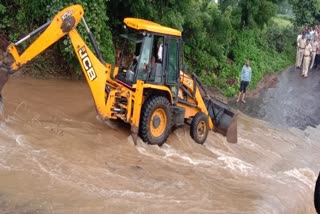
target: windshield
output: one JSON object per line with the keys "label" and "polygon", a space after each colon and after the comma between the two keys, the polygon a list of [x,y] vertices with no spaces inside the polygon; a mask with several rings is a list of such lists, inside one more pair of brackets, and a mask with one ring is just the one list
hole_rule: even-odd
{"label": "windshield", "polygon": [[159,35],[154,35],[145,31],[144,33],[138,32],[124,34],[120,35],[123,40],[121,43],[122,47],[121,51],[117,52],[117,56],[121,56],[121,57],[118,63],[119,67],[119,71],[117,75],[117,79],[130,85],[134,84],[136,80],[140,80],[159,83],[163,81],[163,67],[162,62],[164,53],[163,49],[164,49],[163,43],[164,41],[164,37]]}
{"label": "windshield", "polygon": [[130,67],[133,63],[137,63],[138,59],[137,57],[140,55],[140,51],[143,40],[143,36],[140,34],[135,33],[131,33],[129,34],[124,34],[120,35],[123,40],[122,45],[123,43],[123,46],[121,50],[121,57],[119,63],[121,68],[122,67]]}
{"label": "windshield", "polygon": [[146,80],[150,72],[151,63],[150,60],[152,52],[153,46],[153,37],[151,34],[145,33],[144,34],[137,32],[133,33],[129,33],[120,35],[124,41],[122,42],[123,46],[121,52],[121,58],[118,64],[120,68],[119,76],[121,72],[125,73],[128,71],[134,75],[134,80],[138,79],[141,80]]}
{"label": "windshield", "polygon": [[140,34],[133,33],[129,34],[122,34],[119,36],[125,39],[130,40],[132,42],[137,42],[135,43],[140,42],[142,42],[143,38],[144,37]]}

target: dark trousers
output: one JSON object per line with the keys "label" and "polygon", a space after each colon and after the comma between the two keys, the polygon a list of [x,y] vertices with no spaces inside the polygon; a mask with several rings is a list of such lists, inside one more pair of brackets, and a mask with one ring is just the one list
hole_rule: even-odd
{"label": "dark trousers", "polygon": [[319,66],[320,62],[320,54],[317,54],[315,58],[314,67],[315,67]]}
{"label": "dark trousers", "polygon": [[246,93],[246,90],[249,84],[249,81],[241,81],[240,84],[240,90],[238,91],[245,93]]}

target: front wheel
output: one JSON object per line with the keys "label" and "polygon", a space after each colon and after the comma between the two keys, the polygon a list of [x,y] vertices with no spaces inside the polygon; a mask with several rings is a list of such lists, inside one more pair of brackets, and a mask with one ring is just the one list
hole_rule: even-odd
{"label": "front wheel", "polygon": [[190,129],[190,134],[192,138],[195,142],[199,144],[203,144],[205,141],[207,137],[209,128],[208,121],[208,117],[205,113],[201,112],[198,112],[194,117],[191,122]]}
{"label": "front wheel", "polygon": [[141,112],[139,132],[140,136],[143,141],[153,145],[157,145],[161,146],[167,140],[171,126],[172,112],[171,114],[170,104],[169,100],[165,97],[161,96],[151,96],[144,104]]}

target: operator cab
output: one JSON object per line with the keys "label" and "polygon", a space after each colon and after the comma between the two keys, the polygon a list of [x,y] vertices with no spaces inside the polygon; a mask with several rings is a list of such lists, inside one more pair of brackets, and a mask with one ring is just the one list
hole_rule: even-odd
{"label": "operator cab", "polygon": [[[116,76],[116,80],[121,82],[131,88],[135,84],[137,80],[142,80],[146,84],[153,84],[166,85],[176,92],[179,83],[180,71],[179,60],[180,62],[180,48],[182,43],[181,36],[176,35],[179,31],[159,25],[155,23],[139,19],[130,18],[126,18],[125,22],[129,28],[127,33],[121,35],[123,45],[118,66],[119,66],[119,70]],[[176,31],[174,35],[166,34],[168,29]],[[152,30],[157,32],[149,32],[152,26]],[[143,22],[143,26],[139,25]],[[136,29],[132,29],[133,25]],[[139,29],[141,27],[144,29]]]}

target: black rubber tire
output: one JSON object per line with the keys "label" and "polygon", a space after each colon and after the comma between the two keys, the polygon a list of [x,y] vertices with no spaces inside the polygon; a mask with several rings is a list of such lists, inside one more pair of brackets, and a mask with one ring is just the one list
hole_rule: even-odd
{"label": "black rubber tire", "polygon": [[[141,111],[139,130],[139,134],[142,140],[147,143],[153,145],[158,145],[160,146],[165,143],[169,135],[170,129],[171,129],[172,117],[172,113],[170,107],[171,105],[169,101],[166,97],[162,96],[150,96],[145,102]],[[153,114],[157,109],[161,109],[165,112],[166,118],[166,123],[165,128],[161,136],[157,137],[152,134],[150,125],[150,121]]]}
{"label": "black rubber tire", "polygon": [[314,198],[314,205],[317,212],[318,213],[320,214],[320,171],[315,185]]}
{"label": "black rubber tire", "polygon": [[[199,144],[203,144],[206,141],[209,129],[208,118],[208,117],[205,113],[201,112],[198,112],[193,118],[191,122],[190,129],[190,135],[195,142]],[[206,127],[205,128],[204,130],[198,130],[200,124],[201,124]],[[200,135],[199,131],[202,132]]]}

